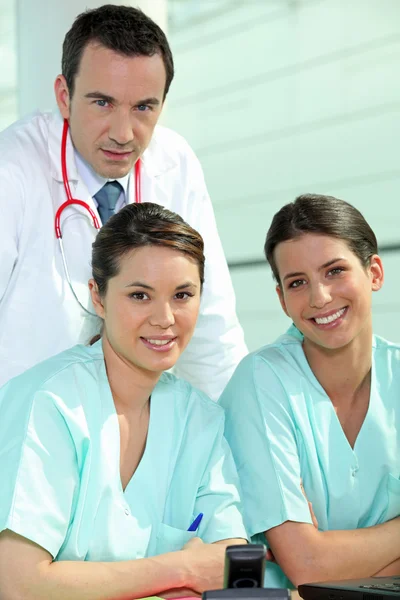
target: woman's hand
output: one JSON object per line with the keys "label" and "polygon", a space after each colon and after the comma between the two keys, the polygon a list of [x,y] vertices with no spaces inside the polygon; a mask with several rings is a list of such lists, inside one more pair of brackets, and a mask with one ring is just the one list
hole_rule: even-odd
{"label": "woman's hand", "polygon": [[219,544],[205,544],[200,538],[195,537],[186,544],[182,551],[182,555],[185,570],[188,575],[187,587],[200,594],[205,590],[216,589],[222,589],[226,546]]}

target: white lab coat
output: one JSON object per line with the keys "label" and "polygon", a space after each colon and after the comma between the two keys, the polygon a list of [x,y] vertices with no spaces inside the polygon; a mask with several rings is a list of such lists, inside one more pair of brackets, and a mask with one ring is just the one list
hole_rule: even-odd
{"label": "white lab coat", "polygon": [[[0,134],[0,385],[36,363],[77,343],[87,343],[91,336],[99,331],[99,319],[86,315],[73,297],[65,277],[61,255],[54,231],[54,213],[66,199],[61,170],[60,151],[62,120],[59,113],[36,113],[14,124]],[[199,319],[193,338],[178,363],[176,373],[215,399],[219,396],[238,362],[247,353],[242,330],[236,317],[234,293],[200,164],[185,140],[177,134],[163,127],[157,126],[150,144],[142,158],[141,180],[142,200],[158,203],[179,214],[204,237],[206,258],[205,282]],[[61,226],[70,275],[75,290],[83,306],[91,307],[87,284],[91,274],[90,260],[92,243],[96,233],[85,210],[76,205],[63,211]],[[83,182],[78,177],[71,140],[67,141],[67,165],[72,196],[87,202],[97,215],[96,207]],[[129,202],[134,202],[135,187],[131,181]]]}

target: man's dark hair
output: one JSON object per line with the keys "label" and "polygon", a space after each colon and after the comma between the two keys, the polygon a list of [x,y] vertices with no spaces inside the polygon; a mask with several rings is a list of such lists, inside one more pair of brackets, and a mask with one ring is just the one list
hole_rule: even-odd
{"label": "man's dark hair", "polygon": [[130,56],[152,56],[159,54],[163,60],[166,72],[166,83],[164,93],[164,99],[167,94],[174,75],[174,67],[172,54],[166,36],[159,26],[139,9],[127,6],[119,6],[107,4],[97,8],[83,12],[76,18],[71,28],[66,35],[63,43],[62,64],[62,73],[66,80],[71,98],[73,95],[75,78],[79,70],[80,62],[84,51],[87,45],[94,42],[123,55]]}

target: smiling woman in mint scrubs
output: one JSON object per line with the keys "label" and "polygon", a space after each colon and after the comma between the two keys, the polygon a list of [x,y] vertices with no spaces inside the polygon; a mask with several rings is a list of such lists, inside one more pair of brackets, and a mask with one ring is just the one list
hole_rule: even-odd
{"label": "smiling woman in mint scrubs", "polygon": [[265,584],[272,587],[316,581],[365,577],[377,574],[400,574],[400,346],[372,334],[372,292],[380,290],[383,282],[383,268],[374,233],[358,210],[343,201],[328,196],[304,195],[282,208],[274,217],[266,239],[265,252],[277,283],[277,292],[282,308],[295,324],[274,343],[262,348],[243,359],[221,397],[220,403],[226,410],[226,437],[232,448],[242,486],[245,522],[253,541],[267,541],[275,561],[267,564]]}
{"label": "smiling woman in mint scrubs", "polygon": [[76,346],[40,364],[7,383],[0,392],[0,471],[2,475],[0,502],[0,598],[76,600],[125,599],[156,594],[200,593],[205,589],[221,587],[225,545],[244,542],[247,535],[241,519],[235,465],[223,435],[224,417],[222,408],[185,382],[168,373],[190,341],[198,316],[204,272],[203,239],[177,215],[152,203],[127,205],[102,227],[93,246],[92,260],[93,278],[89,283],[94,309],[103,322],[101,338],[91,346]]}

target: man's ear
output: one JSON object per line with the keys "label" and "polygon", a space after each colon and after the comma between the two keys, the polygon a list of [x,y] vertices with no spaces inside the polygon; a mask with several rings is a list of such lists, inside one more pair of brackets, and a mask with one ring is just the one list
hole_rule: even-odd
{"label": "man's ear", "polygon": [[371,285],[372,291],[379,291],[383,285],[384,279],[384,273],[383,264],[381,258],[377,255],[373,255],[370,260],[369,270],[371,275]]}
{"label": "man's ear", "polygon": [[54,90],[57,103],[59,109],[61,114],[64,119],[69,119],[70,115],[70,104],[71,100],[69,91],[68,86],[66,80],[64,76],[60,74],[57,77],[54,84]]}
{"label": "man's ear", "polygon": [[286,315],[290,317],[287,310],[286,305],[284,298],[284,295],[281,288],[279,284],[276,287],[276,291],[278,295],[281,306]]}
{"label": "man's ear", "polygon": [[89,280],[88,285],[91,297],[92,302],[97,315],[104,320],[105,311],[102,298],[99,292],[97,284],[93,278]]}

